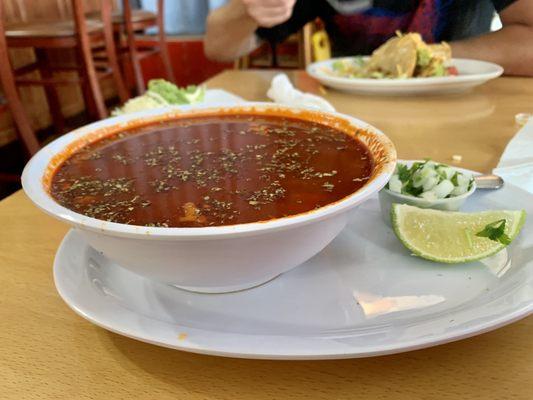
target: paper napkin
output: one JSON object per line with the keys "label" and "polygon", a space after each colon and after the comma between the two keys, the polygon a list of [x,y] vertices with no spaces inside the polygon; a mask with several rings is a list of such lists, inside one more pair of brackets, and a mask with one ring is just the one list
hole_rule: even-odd
{"label": "paper napkin", "polygon": [[502,177],[505,181],[514,184],[533,194],[533,119],[530,118],[528,122],[523,127],[508,144],[503,154],[497,167],[493,171],[493,173]]}
{"label": "paper napkin", "polygon": [[266,95],[273,101],[277,103],[295,106],[306,107],[312,108],[324,111],[335,111],[334,107],[326,100],[319,96],[308,93],[301,92],[300,90],[295,89],[286,74],[277,74],[272,80],[271,86]]}

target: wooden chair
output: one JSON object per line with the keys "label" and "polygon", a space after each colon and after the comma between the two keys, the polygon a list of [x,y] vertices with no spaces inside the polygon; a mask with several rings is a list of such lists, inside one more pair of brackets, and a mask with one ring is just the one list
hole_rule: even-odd
{"label": "wooden chair", "polygon": [[[112,19],[119,53],[121,56],[127,58],[131,64],[133,70],[136,90],[141,95],[146,89],[142,72],[141,61],[146,58],[155,55],[160,55],[165,71],[166,79],[173,82],[175,81],[173,70],[168,49],[167,40],[164,28],[164,21],[163,21],[165,6],[164,0],[158,0],[157,8],[157,13],[152,12],[140,9],[133,9],[129,0],[122,0],[122,12],[118,11],[113,13]],[[136,39],[139,33],[144,33],[148,28],[157,27],[158,31],[157,46],[138,45]],[[94,13],[89,15],[91,19],[97,17]]]}
{"label": "wooden chair", "polygon": [[[127,40],[127,47],[129,56],[133,67],[137,91],[141,94],[145,89],[141,66],[141,60],[155,54],[159,54],[163,62],[167,80],[174,82],[175,79],[170,58],[164,26],[164,0],[158,0],[158,5],[157,14],[153,14],[142,10],[132,10],[130,0],[123,0],[123,11],[124,9],[123,21],[117,22],[120,27],[124,26]],[[135,40],[135,32],[143,32],[147,29],[155,26],[158,30],[158,46],[149,46],[137,47]]]}
{"label": "wooden chair", "polygon": [[[297,33],[290,36],[283,44],[294,44],[298,48],[296,69],[305,69],[311,63],[324,58],[322,55],[329,52],[330,56],[330,49],[329,40],[325,31],[323,24],[319,19],[308,23]],[[245,69],[254,67],[253,59],[253,55],[248,55],[241,58],[235,62],[235,69]],[[280,68],[278,50],[279,46],[271,46],[270,50],[271,54],[271,61],[267,68]],[[317,57],[318,53],[319,47],[321,57]]]}
{"label": "wooden chair", "polygon": [[[17,85],[35,85],[44,86],[56,131],[63,132],[65,125],[56,89],[58,85],[81,85],[87,109],[94,118],[102,119],[108,116],[103,94],[100,87],[100,81],[105,78],[113,78],[120,98],[122,102],[127,101],[129,96],[122,78],[114,44],[112,18],[112,3],[108,0],[101,0],[101,22],[85,21],[84,0],[69,0],[72,8],[72,18],[68,20],[36,21],[21,22],[6,24],[6,31],[7,47],[12,48],[20,47],[29,48],[34,48],[36,55],[36,61],[15,70],[15,81]],[[57,65],[49,54],[53,50],[68,50],[74,50],[76,55],[74,64],[69,65]],[[104,64],[97,64],[93,58],[93,49],[99,47],[103,42],[108,62]],[[55,78],[53,71],[77,71],[79,76],[72,78]],[[40,71],[41,78],[28,77],[29,72]]]}
{"label": "wooden chair", "polygon": [[[305,61],[305,39],[303,34],[304,30],[303,29],[299,32],[292,35],[282,43],[278,44],[273,44],[266,42],[252,52],[236,60],[234,64],[234,69],[264,68],[287,69],[304,69],[306,64]],[[288,47],[293,47],[297,48],[296,58],[293,61],[292,58],[289,66],[286,62],[281,62],[280,51],[280,47],[285,49]]]}
{"label": "wooden chair", "polygon": [[[3,10],[0,6],[0,83],[4,93],[3,100],[0,104],[0,112],[10,110],[17,129],[17,135],[27,154],[27,156],[31,156],[39,150],[40,146],[32,128],[29,119],[21,102],[17,90],[11,64],[8,53],[3,20]],[[14,174],[0,173],[0,182],[18,182],[21,176]]]}

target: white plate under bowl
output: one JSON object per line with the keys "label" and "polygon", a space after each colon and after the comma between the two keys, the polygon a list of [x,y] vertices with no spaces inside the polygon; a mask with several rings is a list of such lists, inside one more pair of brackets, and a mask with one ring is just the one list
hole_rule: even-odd
{"label": "white plate under bowl", "polygon": [[307,68],[307,72],[325,86],[345,91],[364,94],[385,95],[441,94],[462,92],[496,78],[503,74],[503,68],[496,64],[478,60],[453,58],[450,64],[458,69],[459,75],[455,76],[424,78],[390,79],[348,78],[336,77],[326,72],[332,70],[332,63],[341,59],[332,59],[311,64]]}
{"label": "white plate under bowl", "polygon": [[464,207],[467,211],[490,209],[525,209],[530,216],[521,233],[509,248],[510,262],[495,262],[490,268],[480,262],[458,265],[446,265],[430,262],[411,256],[381,219],[377,195],[361,205],[353,214],[347,228],[323,251],[303,265],[257,288],[229,294],[197,294],[143,278],[112,263],[87,245],[75,230],[69,232],[58,251],[54,266],[55,283],[60,295],[73,310],[95,324],[114,332],[146,342],[186,351],[233,357],[279,359],[316,359],[362,357],[399,352],[441,344],[491,330],[527,316],[533,309],[533,196],[510,184],[497,191],[477,191]]}
{"label": "white plate under bowl", "polygon": [[207,89],[205,95],[203,103],[210,104],[225,104],[230,105],[237,104],[245,102],[245,100],[239,96],[229,92],[222,89]]}

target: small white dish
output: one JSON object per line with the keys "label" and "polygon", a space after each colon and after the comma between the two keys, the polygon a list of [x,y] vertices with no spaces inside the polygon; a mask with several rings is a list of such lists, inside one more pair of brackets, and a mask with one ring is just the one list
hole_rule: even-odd
{"label": "small white dish", "polygon": [[[466,201],[476,190],[476,184],[474,180],[469,191],[461,195],[443,199],[429,200],[425,199],[393,192],[387,188],[383,188],[379,193],[379,198],[382,216],[382,218],[387,225],[391,226],[391,212],[392,204],[396,203],[401,204],[406,204],[422,208],[429,208],[446,211],[459,211]],[[473,176],[479,174],[469,170],[452,166],[451,167],[456,170]],[[406,165],[410,167],[413,163],[420,160],[398,160],[398,163]]]}
{"label": "small white dish", "polygon": [[[22,178],[22,185],[29,198],[46,213],[75,227],[91,246],[119,264],[149,278],[200,292],[213,293],[236,291],[259,285],[303,263],[327,246],[346,225],[349,211],[369,198],[386,184],[395,168],[396,154],[393,144],[382,132],[364,122],[342,114],[268,103],[243,103],[233,106],[205,104],[175,107],[119,116],[92,124],[60,137],[39,151],[25,167]],[[264,115],[308,119],[342,130],[367,144],[375,162],[371,176],[359,190],[336,202],[302,214],[265,221],[238,225],[191,228],[169,228],[136,226],[109,222],[88,217],[63,207],[54,200],[48,190],[54,171],[72,152],[97,139],[134,127],[158,124],[166,121],[197,116],[216,116],[221,114]]]}
{"label": "small white dish", "polygon": [[349,78],[337,77],[330,74],[332,63],[340,59],[332,59],[311,64],[307,68],[308,73],[324,85],[335,89],[357,93],[379,95],[410,95],[455,93],[465,91],[502,75],[504,71],[502,67],[493,63],[478,60],[453,58],[450,64],[458,69],[459,75],[453,76],[424,78],[390,79]]}
{"label": "small white dish", "polygon": [[[236,293],[207,295],[189,292],[144,278],[118,266],[90,247],[76,229],[67,235],[58,251],[54,265],[55,282],[60,295],[75,312],[97,325],[114,332],[149,343],[185,351],[232,357],[278,359],[318,359],[364,357],[394,353],[432,346],[468,337],[495,329],[533,313],[533,220],[527,220],[520,235],[507,249],[511,259],[504,258],[451,266],[430,262],[410,255],[387,226],[381,222],[378,198],[374,196],[353,212],[347,227],[327,248],[303,265],[259,287]],[[524,209],[533,216],[533,196],[510,184],[499,190],[491,193],[478,191],[466,205],[466,212],[499,208]]]}

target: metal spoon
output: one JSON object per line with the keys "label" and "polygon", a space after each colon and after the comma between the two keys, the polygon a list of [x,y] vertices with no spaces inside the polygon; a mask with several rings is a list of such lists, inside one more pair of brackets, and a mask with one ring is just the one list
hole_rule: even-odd
{"label": "metal spoon", "polygon": [[496,175],[492,175],[488,174],[490,175],[483,175],[475,176],[474,179],[475,180],[477,189],[497,189],[501,188],[504,184],[504,179]]}

